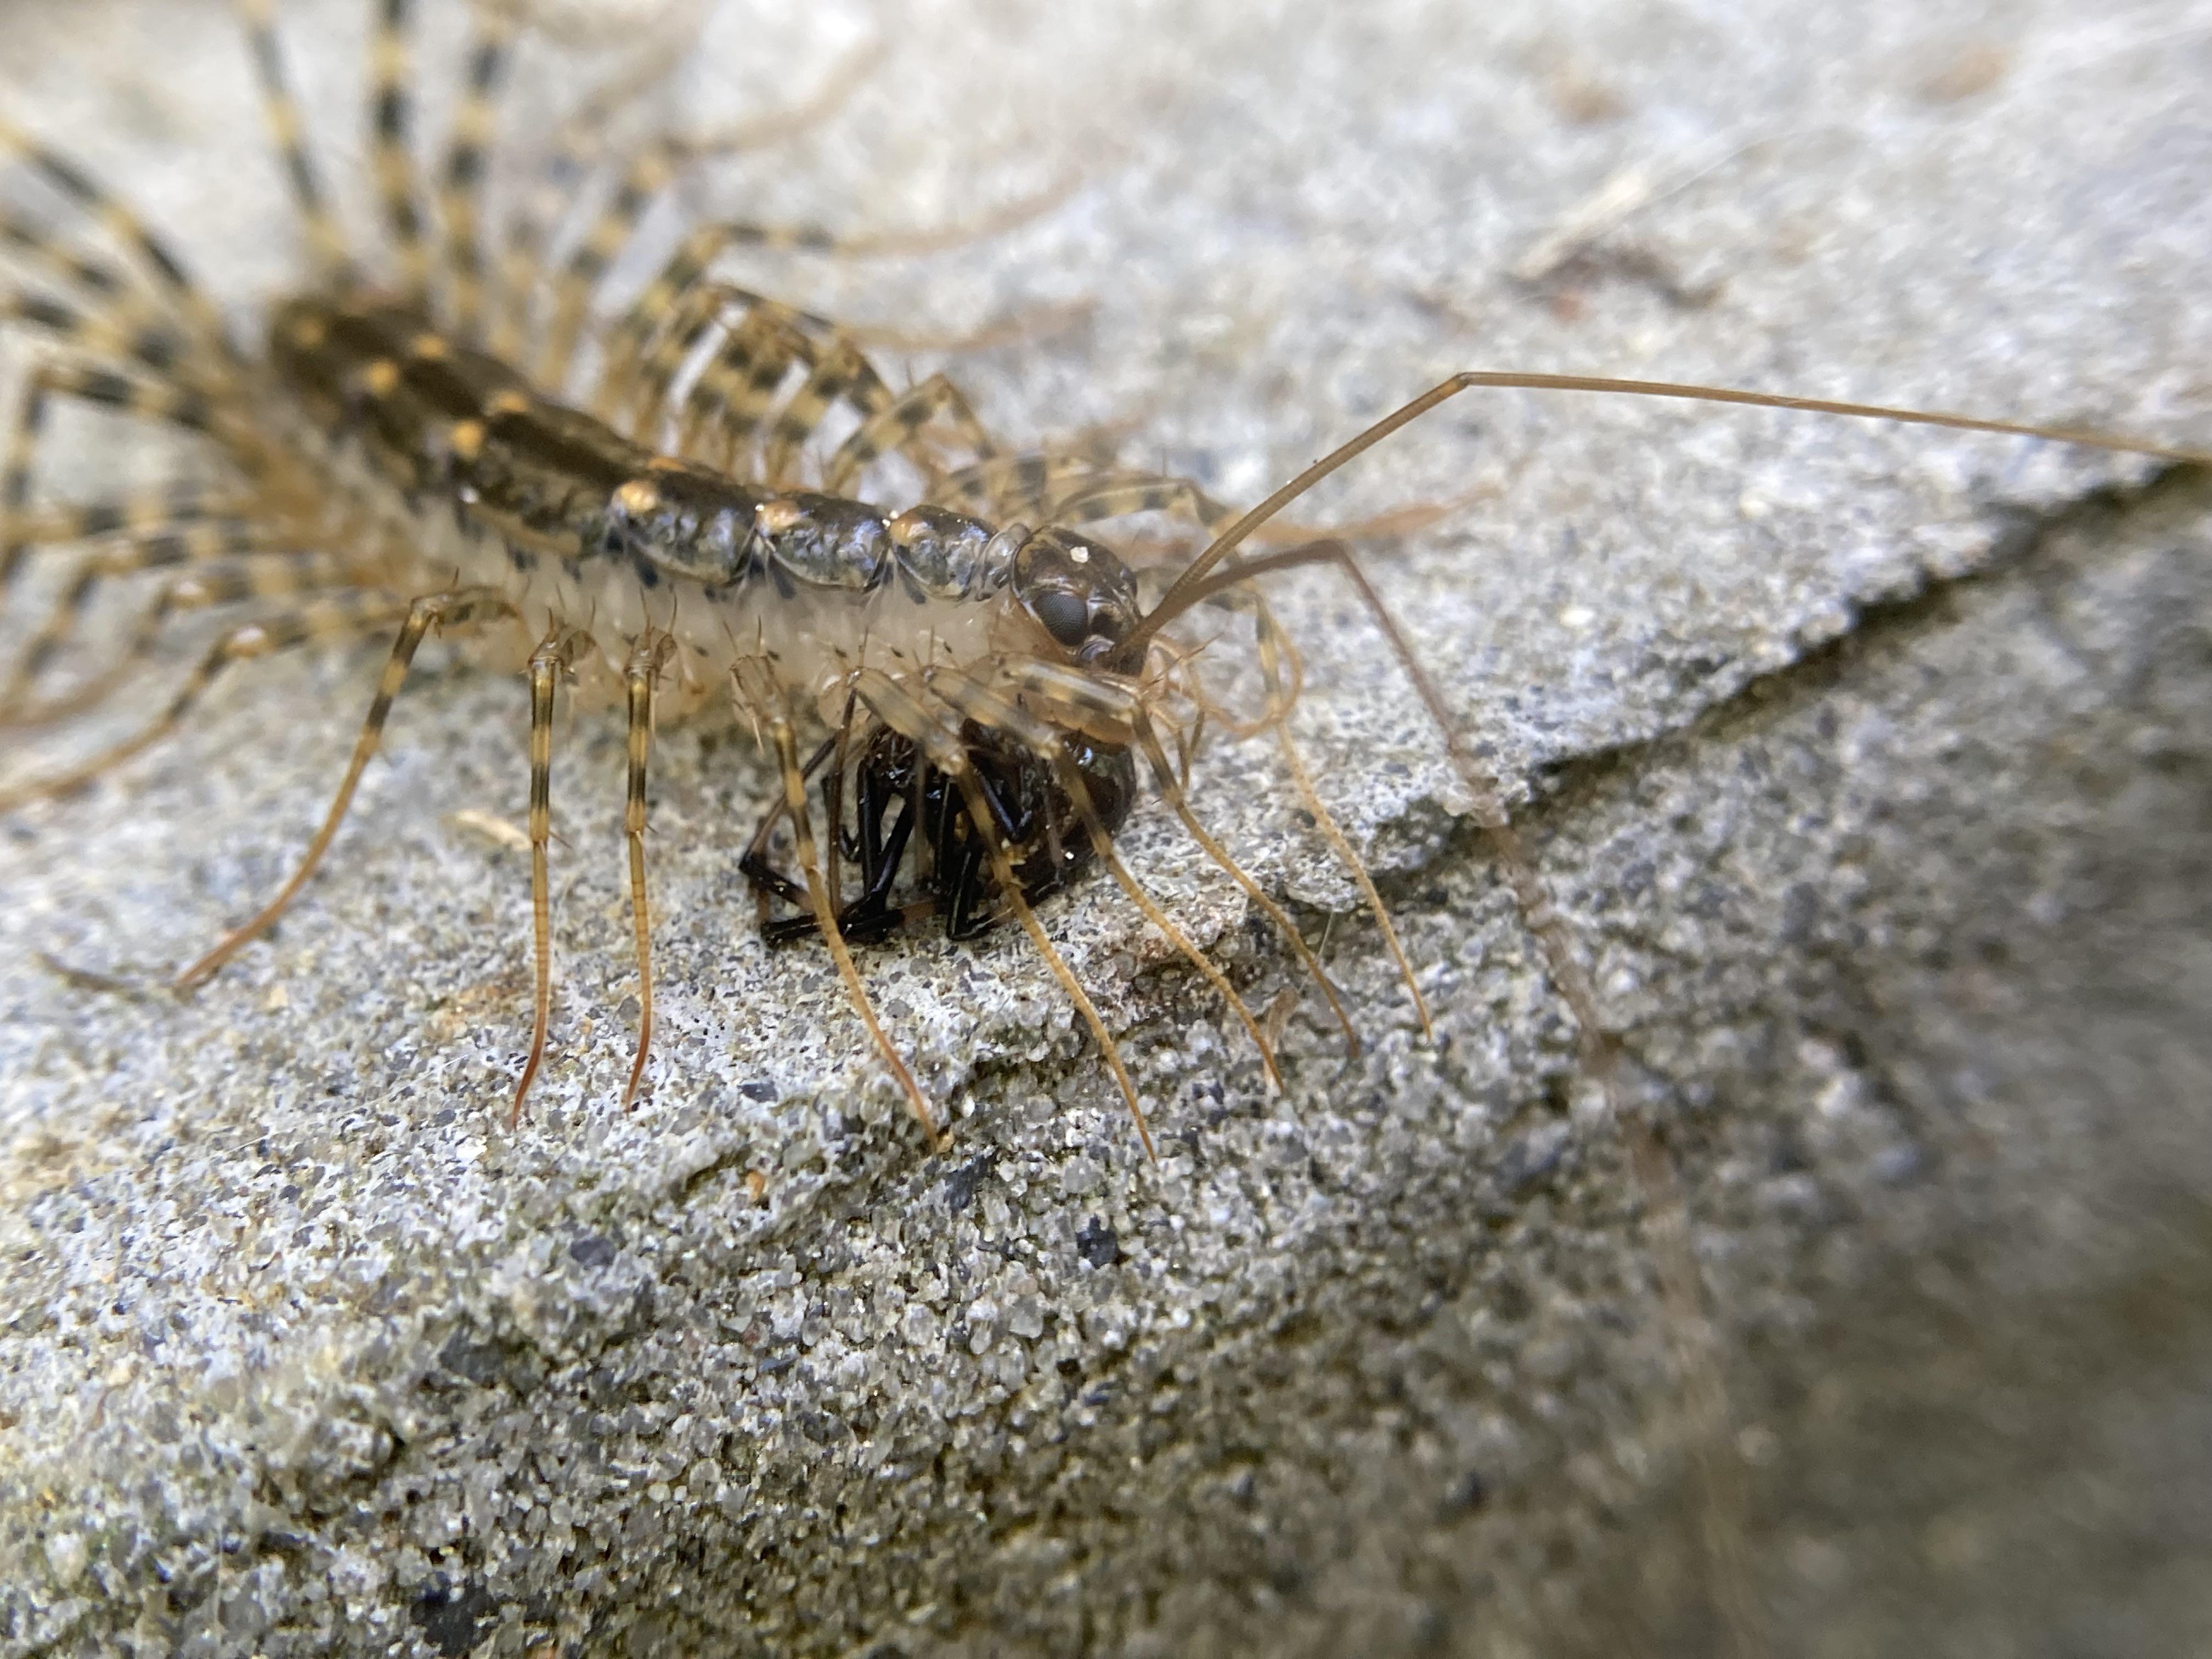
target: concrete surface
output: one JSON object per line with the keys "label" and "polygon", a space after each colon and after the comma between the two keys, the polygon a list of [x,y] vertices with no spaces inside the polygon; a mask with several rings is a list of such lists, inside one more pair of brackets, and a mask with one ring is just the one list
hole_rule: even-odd
{"label": "concrete surface", "polygon": [[[1285,584],[1313,681],[1301,728],[1399,916],[1448,1040],[1421,1045],[1372,934],[1266,752],[1217,745],[1200,768],[1200,804],[1323,942],[1370,1042],[1354,1063],[1265,932],[1153,810],[1130,830],[1131,858],[1265,1005],[1285,992],[1288,1098],[1267,1101],[1242,1036],[1098,881],[1047,917],[1122,1036],[1163,1142],[1150,1169],[1085,1036],[1024,945],[918,939],[865,954],[865,969],[956,1137],[926,1158],[818,953],[763,949],[733,860],[767,787],[743,734],[705,726],[663,742],[654,813],[665,1032],[650,1099],[617,1109],[631,1033],[615,726],[580,715],[558,763],[556,1055],[519,1134],[501,1108],[526,1035],[525,863],[473,823],[522,814],[521,687],[455,664],[411,690],[333,865],[277,935],[189,1003],[58,975],[40,953],[136,985],[193,953],[278,881],[334,781],[374,672],[370,653],[315,655],[242,674],[189,732],[92,793],[0,825],[0,1653],[1463,1653],[2122,1654],[2183,1651],[2212,1623],[2212,1158],[2206,860],[2212,777],[2212,484],[2044,445],[1507,395],[1439,414],[1312,502],[1313,522],[1499,488],[1372,568],[1513,787],[1683,1172],[1750,1492],[1751,1626],[1715,1603],[1636,1185],[1424,725],[1356,614],[1325,582]],[[842,317],[941,331],[1080,298],[1080,326],[957,362],[997,430],[1042,436],[1130,420],[1127,448],[1246,499],[1451,368],[1486,364],[1699,378],[2212,439],[2207,21],[2173,7],[1418,5],[1043,9],[946,0],[884,21],[889,58],[835,120],[720,180],[724,204],[863,229],[945,222],[1080,170],[1075,194],[1012,234],[923,258],[837,268],[763,261],[756,281]],[[17,3],[0,37],[9,112],[128,180],[239,307],[282,287],[289,246],[221,7]],[[835,8],[741,22],[702,64],[719,98],[787,97],[866,21]],[[354,6],[290,5],[323,128],[350,122]],[[1583,240],[1587,204],[1642,198],[1640,211]]]}

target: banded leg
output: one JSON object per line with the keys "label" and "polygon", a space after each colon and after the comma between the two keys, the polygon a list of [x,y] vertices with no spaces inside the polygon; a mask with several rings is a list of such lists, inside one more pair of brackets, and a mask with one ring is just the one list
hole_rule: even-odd
{"label": "banded leg", "polygon": [[734,285],[702,280],[706,267],[725,245],[720,239],[733,227],[711,225],[694,233],[635,300],[622,319],[605,333],[606,350],[593,405],[603,418],[614,418],[626,395],[635,400],[644,389],[657,386],[664,392],[700,340],[729,310],[744,309],[748,315],[772,312],[797,331],[827,334],[836,329],[830,321]]}
{"label": "banded leg", "polygon": [[641,1016],[637,1050],[623,1097],[627,1110],[635,1100],[651,1048],[654,1022],[650,931],[644,839],[647,824],[647,775],[653,732],[653,699],[656,679],[677,646],[672,635],[648,633],[634,646],[624,670],[628,719],[628,784],[625,817],[633,924],[640,984]]}
{"label": "banded leg", "polygon": [[76,166],[29,137],[4,118],[0,118],[0,154],[12,154],[130,251],[189,324],[195,334],[227,359],[234,358],[215,304],[197,285],[176,255],[122,202]]}
{"label": "banded leg", "polygon": [[267,931],[284,913],[318,867],[344,818],[365,769],[379,748],[386,719],[423,638],[434,629],[495,615],[512,615],[512,607],[493,590],[462,590],[421,598],[404,606],[396,599],[379,598],[374,620],[364,605],[362,632],[398,617],[401,626],[337,793],[298,866],[277,895],[249,921],[228,933],[216,945],[179,973],[173,983],[178,991],[189,991],[206,982],[245,945]]}
{"label": "banded leg", "polygon": [[[100,587],[131,574],[191,564],[204,565],[254,553],[281,553],[292,538],[280,527],[262,526],[249,520],[216,520],[193,524],[165,524],[122,536],[83,561],[52,611],[32,635],[0,686],[0,726],[34,724],[54,719],[84,704],[91,687],[104,684],[103,677],[65,697],[28,708],[23,705],[33,682],[73,640]],[[139,626],[132,641],[110,673],[123,672],[145,649],[172,604],[194,602],[169,597],[183,591],[173,583]],[[274,585],[266,597],[288,596],[307,589],[297,586]],[[288,584],[297,573],[280,574],[282,567],[269,564],[272,584]],[[359,562],[332,561],[333,565],[357,574]],[[310,586],[337,585],[310,580]]]}
{"label": "banded leg", "polygon": [[1271,710],[1268,720],[1298,795],[1336,857],[1353,877],[1395,961],[1417,1016],[1424,1038],[1433,1042],[1436,1032],[1430,1012],[1397,931],[1370,872],[1323,802],[1289,728],[1289,714],[1296,701],[1296,682],[1304,678],[1294,650],[1274,621],[1271,610],[1256,595],[1253,595],[1257,653]]}
{"label": "banded leg", "polygon": [[191,378],[186,362],[187,340],[166,324],[156,322],[142,328],[132,327],[112,317],[87,315],[59,301],[40,295],[16,293],[0,295],[0,324],[18,323],[90,358],[126,361],[135,372],[146,372],[173,383],[185,383]]}
{"label": "banded leg", "polygon": [[865,669],[855,676],[855,688],[863,704],[889,727],[915,744],[927,761],[959,788],[967,808],[969,826],[988,863],[1001,900],[1015,917],[1092,1034],[1119,1086],[1150,1159],[1157,1164],[1157,1154],[1146,1118],[1116,1044],[1089,996],[1050,940],[1024,895],[991,802],[957,732],[948,727],[886,674]]}
{"label": "banded leg", "polygon": [[377,187],[385,222],[399,262],[401,297],[419,309],[427,304],[431,260],[424,237],[416,165],[411,149],[413,116],[411,28],[413,0],[380,0],[370,49],[371,170]]}
{"label": "banded leg", "polygon": [[0,466],[0,592],[3,592],[34,538],[23,535],[22,526],[33,522],[27,508],[37,453],[51,398],[64,396],[191,430],[212,431],[217,424],[216,415],[202,393],[147,383],[108,368],[46,360],[32,366]]}
{"label": "banded leg", "polygon": [[846,404],[860,411],[865,422],[891,404],[893,393],[857,346],[838,337],[774,418],[764,442],[760,476],[768,481],[794,480],[793,469],[798,453],[835,406]]}
{"label": "banded leg", "polygon": [[[514,361],[522,356],[529,310],[554,234],[566,217],[576,191],[605,151],[607,130],[623,110],[673,72],[688,53],[698,29],[700,6],[677,7],[665,35],[647,44],[637,61],[595,91],[560,125],[534,188],[509,226],[500,257],[500,301],[490,349],[494,354]],[[830,76],[822,92],[799,106],[691,139],[689,146],[702,155],[737,153],[810,125],[841,100],[861,78],[855,67]]]}
{"label": "banded leg", "polygon": [[817,344],[775,311],[750,314],[732,331],[695,380],[678,415],[678,444],[689,453],[710,428],[720,442],[720,463],[726,471],[738,471],[738,458],[774,407],[776,395],[794,364],[812,369],[822,355]]}
{"label": "banded leg", "polygon": [[[218,515],[241,511],[250,503],[195,483],[63,507],[16,511],[0,518],[0,544],[16,550],[13,557],[0,563],[0,614],[4,614],[8,590],[24,557],[33,550],[58,549],[118,536],[132,539],[192,527]],[[31,477],[27,465],[21,488],[27,492]]]}
{"label": "banded leg", "polygon": [[519,1127],[523,1104],[539,1069],[545,1049],[550,1020],[551,951],[548,845],[550,838],[550,787],[554,705],[557,683],[568,669],[587,636],[556,628],[532,653],[527,668],[531,702],[529,830],[531,849],[533,938],[533,1024],[531,1047],[513,1101],[509,1127]]}
{"label": "banded leg", "polygon": [[[937,373],[867,416],[839,447],[823,470],[823,489],[831,494],[845,494],[854,477],[885,453],[900,453],[912,458],[931,422],[942,416],[974,454],[988,459],[997,448],[965,398],[945,375]],[[923,465],[925,477],[936,477],[936,469]]]}
{"label": "banded leg", "polygon": [[291,91],[274,21],[274,0],[234,0],[253,60],[264,118],[307,240],[319,287],[341,288],[349,283],[353,262],[306,142],[301,111]]}
{"label": "banded leg", "polygon": [[[633,362],[724,254],[738,249],[859,258],[926,250],[942,242],[943,233],[842,237],[815,226],[780,227],[742,221],[707,223],[692,232],[635,299],[620,320],[605,333],[611,379]],[[1054,306],[978,331],[948,336],[926,335],[890,328],[844,330],[857,343],[897,350],[961,350],[1039,337],[1088,312],[1089,306]]]}
{"label": "banded leg", "polygon": [[125,271],[115,264],[58,240],[52,230],[23,216],[0,208],[0,241],[20,264],[39,272],[81,301],[94,305],[100,317],[128,339],[149,333],[163,324],[163,313],[150,295],[133,285]]}
{"label": "banded leg", "polygon": [[807,902],[856,1012],[895,1077],[933,1152],[941,1149],[942,1138],[927,1102],[911,1073],[882,1026],[839,926],[836,908],[831,902],[809,813],[805,775],[800,764],[788,708],[779,690],[766,696],[740,691],[747,705],[766,708],[766,726],[782,777],[785,813],[792,824],[796,854],[803,874]]}
{"label": "banded leg", "polygon": [[1114,741],[1130,743],[1142,756],[1164,799],[1202,852],[1233,879],[1275,928],[1321,990],[1344,1033],[1349,1054],[1358,1056],[1363,1042],[1335,987],[1291,919],[1240,865],[1195,815],[1178,769],[1170,762],[1143,698],[1133,690],[1070,668],[1032,659],[1007,659],[997,665],[996,678],[1038,708],[1055,710],[1060,724]]}
{"label": "banded leg", "polygon": [[1042,522],[1046,504],[1073,487],[1113,475],[1111,462],[1080,454],[1033,452],[1015,455],[994,456],[956,471],[939,481],[927,497],[929,503],[965,512],[998,522]]}
{"label": "banded leg", "polygon": [[1161,512],[1184,519],[1212,536],[1237,516],[1237,510],[1214,501],[1188,479],[1158,474],[1110,474],[1045,506],[1042,515],[1052,523],[1076,526],[1147,512]]}
{"label": "banded leg", "polygon": [[444,230],[453,325],[460,339],[474,340],[483,322],[486,296],[483,210],[487,155],[493,134],[497,101],[511,63],[517,22],[503,7],[477,5],[462,99],[453,116],[443,169],[440,198]]}
{"label": "banded leg", "polygon": [[497,282],[488,350],[510,362],[521,359],[531,322],[532,302],[551,239],[605,146],[606,130],[626,107],[673,71],[687,52],[698,21],[694,14],[685,26],[649,43],[637,60],[593,91],[562,124],[553,137],[551,150],[540,165],[537,182],[510,220],[498,252]]}
{"label": "banded leg", "polygon": [[247,622],[223,635],[201,659],[155,720],[136,733],[70,769],[0,794],[0,811],[9,810],[27,801],[70,793],[149,747],[176,728],[227,666],[237,661],[266,656],[319,640],[336,639],[372,631],[400,618],[398,602],[381,594],[343,594],[307,605],[284,615]]}
{"label": "banded leg", "polygon": [[151,655],[166,623],[177,614],[256,599],[289,598],[339,589],[374,587],[381,568],[344,556],[317,552],[306,554],[248,556],[164,582],[137,622],[128,640],[105,665],[71,690],[43,700],[0,707],[0,728],[46,726],[98,705]]}
{"label": "banded leg", "polygon": [[1062,792],[1075,808],[1094,854],[1147,920],[1192,964],[1222,998],[1254,1040],[1270,1085],[1279,1093],[1283,1084],[1273,1049],[1244,1000],[1202,950],[1170,919],[1124,864],[1098,811],[1090,788],[1059,730],[968,676],[938,668],[924,669],[922,683],[960,719],[1003,733],[1048,762]]}

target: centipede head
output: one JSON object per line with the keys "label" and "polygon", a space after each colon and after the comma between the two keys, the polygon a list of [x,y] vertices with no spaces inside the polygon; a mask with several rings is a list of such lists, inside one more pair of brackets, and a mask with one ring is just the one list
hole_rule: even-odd
{"label": "centipede head", "polygon": [[1065,528],[1049,527],[1029,536],[1015,554],[1011,584],[1012,597],[1076,665],[1123,674],[1135,673],[1144,661],[1141,644],[1132,653],[1127,642],[1143,616],[1135,575],[1119,556],[1103,544]]}

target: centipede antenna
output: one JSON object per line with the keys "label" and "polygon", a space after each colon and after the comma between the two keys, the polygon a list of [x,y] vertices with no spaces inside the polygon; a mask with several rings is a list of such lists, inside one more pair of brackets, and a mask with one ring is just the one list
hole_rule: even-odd
{"label": "centipede antenna", "polygon": [[942,1137],[917,1083],[882,1026],[841,930],[830,900],[807,808],[805,775],[799,763],[794,734],[788,713],[779,700],[767,710],[767,725],[782,775],[785,811],[791,822],[808,900],[821,934],[832,956],[849,997],[878,1050],[890,1067],[933,1153],[942,1148]]}
{"label": "centipede antenna", "polygon": [[306,141],[300,110],[289,86],[274,21],[275,0],[234,0],[254,63],[266,125],[276,148],[322,282],[339,288],[350,283],[352,260]]}
{"label": "centipede antenna", "polygon": [[1619,394],[1800,411],[2050,441],[2212,467],[2212,452],[2142,441],[2089,428],[2039,425],[1889,406],[1819,399],[1685,383],[1499,371],[1466,371],[1446,380],[1367,428],[1290,480],[1224,531],[1195,558],[1125,642],[1131,648],[1149,642],[1163,626],[1188,610],[1214,571],[1240,544],[1316,484],[1369,449],[1462,392],[1475,388],[1543,390]]}

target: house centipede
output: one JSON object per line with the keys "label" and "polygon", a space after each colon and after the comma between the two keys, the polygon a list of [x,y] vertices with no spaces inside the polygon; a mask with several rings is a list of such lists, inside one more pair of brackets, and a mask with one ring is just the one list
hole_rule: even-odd
{"label": "house centipede", "polygon": [[[1610,1074],[1615,1038],[1491,776],[1359,562],[1339,540],[1250,551],[1252,541],[1315,483],[1453,396],[1480,387],[1663,396],[2044,438],[2203,464],[2203,453],[2061,428],[1624,378],[1480,372],[1455,376],[1351,440],[1241,515],[1186,481],[1071,455],[1002,451],[943,378],[898,395],[837,325],[710,276],[725,251],[785,234],[747,224],[702,229],[615,316],[600,379],[571,400],[579,341],[639,218],[684,168],[712,160],[713,140],[663,136],[622,164],[612,204],[559,257],[549,226],[523,216],[502,243],[477,187],[516,17],[487,9],[443,172],[427,181],[412,159],[404,0],[386,0],[373,99],[387,268],[367,276],[338,229],[289,104],[267,6],[245,8],[317,280],[273,320],[264,356],[237,344],[167,246],[66,158],[9,131],[6,145],[75,211],[118,233],[129,267],[61,246],[46,224],[9,218],[7,241],[46,281],[10,298],[9,320],[57,348],[34,371],[9,439],[0,580],[39,554],[89,544],[94,557],[10,672],[9,717],[26,725],[72,716],[115,681],[40,700],[32,690],[99,584],[173,568],[117,669],[126,671],[178,611],[283,602],[228,633],[155,720],[125,745],[18,791],[6,804],[86,783],[161,738],[230,665],[315,641],[398,630],[391,657],[331,811],[271,902],[178,975],[204,982],[289,905],[330,848],[417,647],[434,631],[507,626],[528,641],[534,1024],[511,1108],[519,1118],[545,1050],[551,974],[547,869],[554,696],[567,675],[599,674],[618,689],[628,720],[627,842],[642,1005],[625,1103],[636,1095],[651,1053],[650,919],[644,858],[647,770],[655,720],[728,684],[772,749],[784,794],[744,854],[772,937],[819,936],[927,1139],[940,1130],[847,948],[937,918],[957,938],[1012,921],[1026,932],[1088,1024],[1149,1147],[1152,1137],[1111,1035],[1033,909],[1091,866],[1104,869],[1236,1012],[1272,1073],[1269,1040],[1237,990],[1126,869],[1112,845],[1145,781],[1269,919],[1333,1006],[1329,979],[1286,914],[1206,831],[1188,800],[1181,758],[1208,702],[1168,631],[1209,604],[1249,619],[1269,694],[1254,729],[1276,738],[1310,807],[1328,826],[1288,737],[1300,672],[1294,649],[1254,585],[1275,572],[1325,564],[1354,586],[1433,719],[1601,1079]],[[208,437],[237,469],[230,492],[185,489],[36,512],[28,504],[45,409],[60,398],[104,405]],[[1117,553],[1081,527],[1164,509],[1194,520],[1207,544],[1149,604]],[[922,473],[924,496],[894,514],[848,490],[886,456]],[[264,398],[302,410],[313,445],[275,441],[251,410]],[[841,411],[855,425],[812,477],[803,451]],[[872,611],[893,595],[926,611],[907,644]],[[550,172],[582,168],[595,131],[588,118],[573,127]],[[830,732],[809,757],[799,739],[809,725]],[[769,855],[787,837],[796,877]]]}

